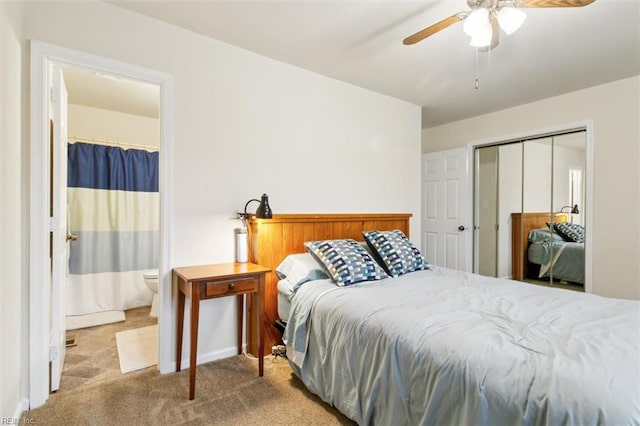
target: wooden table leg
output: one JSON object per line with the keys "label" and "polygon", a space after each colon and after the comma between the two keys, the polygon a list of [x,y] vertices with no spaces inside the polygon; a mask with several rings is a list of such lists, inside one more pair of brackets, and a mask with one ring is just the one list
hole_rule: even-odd
{"label": "wooden table leg", "polygon": [[181,371],[182,344],[183,337],[184,315],[185,295],[181,289],[180,283],[180,279],[176,279],[176,283],[178,287],[178,298],[177,315],[176,328],[177,326],[176,335],[176,345],[177,349],[176,354],[176,367],[175,371],[177,372]]}
{"label": "wooden table leg", "polygon": [[244,295],[242,294],[237,296],[237,337],[238,355],[242,355],[242,339],[244,312]]}
{"label": "wooden table leg", "polygon": [[[261,306],[262,304],[260,299],[262,294],[262,291],[253,294],[256,314],[257,318],[256,317],[258,328],[258,353],[259,375],[261,377],[263,376],[264,368],[264,321]],[[261,290],[263,287],[261,284]]]}
{"label": "wooden table leg", "polygon": [[195,384],[197,364],[197,351],[198,331],[199,309],[199,298],[200,300],[199,288],[197,288],[197,284],[192,284],[191,295],[191,315],[190,319],[191,323],[190,332],[190,353],[189,376],[189,399],[193,401],[195,394]]}

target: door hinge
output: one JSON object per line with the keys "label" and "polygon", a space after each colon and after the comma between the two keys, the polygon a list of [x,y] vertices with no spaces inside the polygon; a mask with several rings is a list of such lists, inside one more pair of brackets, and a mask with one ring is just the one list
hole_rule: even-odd
{"label": "door hinge", "polygon": [[51,87],[50,90],[50,101],[52,102],[56,102],[57,100],[56,96],[56,92],[55,87]]}
{"label": "door hinge", "polygon": [[50,217],[49,220],[49,232],[54,232],[56,228],[56,220],[54,217]]}
{"label": "door hinge", "polygon": [[50,346],[49,351],[49,361],[51,362],[55,361],[58,357],[58,351],[57,347],[53,346]]}

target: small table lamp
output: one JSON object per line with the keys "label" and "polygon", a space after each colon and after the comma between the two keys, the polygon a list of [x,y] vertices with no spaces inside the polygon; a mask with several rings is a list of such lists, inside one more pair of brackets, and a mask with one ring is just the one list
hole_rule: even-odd
{"label": "small table lamp", "polygon": [[245,222],[251,214],[247,212],[248,205],[252,202],[259,202],[259,205],[255,213],[255,218],[268,219],[272,219],[272,211],[269,205],[268,196],[267,194],[262,194],[261,200],[255,199],[251,199],[246,203],[244,208],[244,212],[237,212],[238,217]]}
{"label": "small table lamp", "polygon": [[267,194],[262,194],[261,200],[255,199],[251,199],[245,204],[244,211],[236,213],[243,223],[243,228],[238,228],[236,231],[236,262],[243,263],[248,261],[248,245],[247,237],[249,236],[247,231],[248,229],[247,223],[250,213],[247,212],[247,208],[251,202],[259,202],[259,205],[255,213],[255,218],[266,219],[271,219],[273,214],[269,203]]}
{"label": "small table lamp", "polygon": [[563,210],[566,208],[571,208],[570,214],[580,214],[577,203],[573,207],[569,206],[563,206],[560,211],[561,213],[565,211]]}
{"label": "small table lamp", "polygon": [[571,208],[570,213],[571,214],[570,218],[570,222],[573,223],[573,215],[578,214],[580,213],[577,205],[576,203],[573,207],[569,206],[565,206],[561,208],[560,212],[563,213],[565,212],[562,210],[566,209]]}

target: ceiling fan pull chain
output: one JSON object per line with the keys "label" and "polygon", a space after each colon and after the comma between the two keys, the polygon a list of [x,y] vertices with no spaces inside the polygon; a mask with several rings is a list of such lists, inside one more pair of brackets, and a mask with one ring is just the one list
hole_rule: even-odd
{"label": "ceiling fan pull chain", "polygon": [[477,47],[475,50],[475,76],[476,74],[475,83],[475,89],[477,90],[479,89],[479,85],[478,66],[479,54],[479,50]]}

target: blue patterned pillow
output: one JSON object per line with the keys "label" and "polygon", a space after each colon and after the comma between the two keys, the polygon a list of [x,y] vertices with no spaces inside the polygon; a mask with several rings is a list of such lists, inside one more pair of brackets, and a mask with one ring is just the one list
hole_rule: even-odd
{"label": "blue patterned pillow", "polygon": [[352,239],[345,239],[341,240],[329,240],[305,242],[304,245],[309,253],[310,253],[324,266],[329,275],[338,286],[347,286],[362,281],[377,280],[387,278],[387,274],[384,271],[359,243]]}
{"label": "blue patterned pillow", "polygon": [[385,269],[389,275],[396,277],[406,273],[429,268],[424,257],[418,249],[411,243],[403,232],[399,230],[392,231],[368,231],[362,232],[365,240],[372,250],[376,253]]}
{"label": "blue patterned pillow", "polygon": [[584,242],[584,228],[580,225],[566,222],[560,223],[555,222],[553,226],[556,232],[562,236],[565,240],[573,242],[582,243]]}

